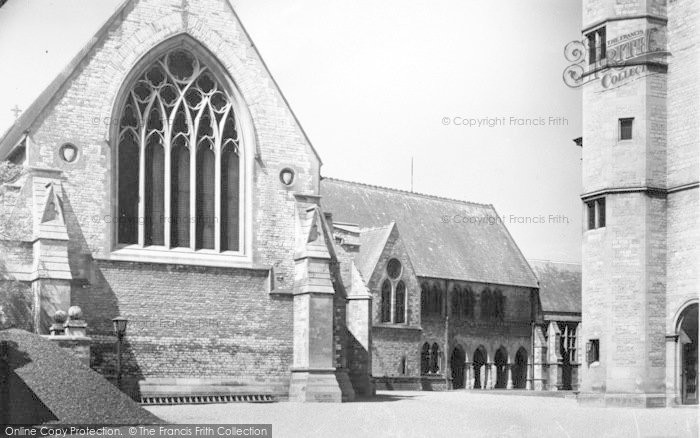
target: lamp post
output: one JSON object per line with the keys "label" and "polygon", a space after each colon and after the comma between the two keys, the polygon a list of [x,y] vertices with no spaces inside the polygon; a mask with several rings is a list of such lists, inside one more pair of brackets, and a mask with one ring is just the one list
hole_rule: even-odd
{"label": "lamp post", "polygon": [[114,330],[118,338],[117,343],[117,386],[121,391],[121,346],[123,338],[125,334],[128,321],[126,318],[121,317],[117,317],[112,319]]}

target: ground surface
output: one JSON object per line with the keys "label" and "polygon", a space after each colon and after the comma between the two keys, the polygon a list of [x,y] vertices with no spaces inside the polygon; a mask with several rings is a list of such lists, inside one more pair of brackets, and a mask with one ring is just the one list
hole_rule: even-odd
{"label": "ground surface", "polygon": [[274,438],[298,437],[442,437],[646,437],[698,437],[698,410],[688,407],[659,409],[587,408],[579,407],[575,399],[570,398],[493,394],[485,394],[471,391],[423,392],[392,391],[379,393],[377,399],[343,404],[303,404],[297,403],[190,405],[147,407],[150,411],[167,421],[178,423],[272,423]]}

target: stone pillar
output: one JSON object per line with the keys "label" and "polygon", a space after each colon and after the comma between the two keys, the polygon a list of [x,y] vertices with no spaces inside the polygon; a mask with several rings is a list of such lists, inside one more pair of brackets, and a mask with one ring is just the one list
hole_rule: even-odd
{"label": "stone pillar", "polygon": [[[69,351],[79,359],[85,366],[90,367],[91,354],[90,347],[92,339],[86,335],[87,324],[83,319],[82,310],[77,306],[73,306],[69,308],[67,321],[65,312],[59,310],[54,315],[54,322],[51,327],[51,335],[43,335],[42,337],[52,342],[56,342],[58,346]],[[59,330],[62,325],[63,330]]]}
{"label": "stone pillar", "polygon": [[332,259],[329,248],[332,237],[317,205],[298,210],[297,246],[295,253],[295,276],[293,310],[293,363],[289,394],[290,401],[340,402],[342,398],[341,390],[336,378],[335,355],[333,342],[334,328],[334,290],[330,273],[330,263]]}
{"label": "stone pillar", "polygon": [[547,371],[546,356],[548,351],[544,335],[542,326],[535,324],[533,333],[534,339],[533,364],[534,364],[533,385],[533,390],[543,390],[546,388],[547,378]]}
{"label": "stone pillar", "polygon": [[506,389],[513,389],[512,378],[512,364],[509,362],[506,366],[506,378],[507,380],[506,385]]}
{"label": "stone pillar", "polygon": [[[68,261],[68,243],[69,239],[64,219],[62,207],[62,187],[60,181],[60,171],[56,173],[46,170],[33,170],[32,178],[33,200],[35,207],[33,226],[34,241],[33,246],[33,262],[31,278],[35,305],[34,314],[35,331],[40,334],[48,334],[53,320],[53,316],[58,310],[67,311],[71,303],[71,284],[72,276]],[[48,171],[47,175],[41,174]]]}
{"label": "stone pillar", "polygon": [[376,390],[371,378],[372,362],[371,348],[372,306],[372,295],[366,288],[353,262],[351,262],[351,276],[352,280],[351,291],[347,298],[346,325],[351,336],[349,342],[347,359],[350,379],[356,393],[366,396],[373,396]]}
{"label": "stone pillar", "polygon": [[495,367],[493,363],[488,363],[485,365],[486,375],[486,384],[485,388],[488,389],[493,389],[495,384]]}
{"label": "stone pillar", "polygon": [[479,369],[480,371],[479,375],[480,379],[480,389],[486,389],[487,376],[487,367],[486,365],[482,365]]}
{"label": "stone pillar", "polygon": [[548,365],[547,388],[545,389],[552,391],[560,390],[562,387],[562,382],[563,360],[560,350],[561,334],[557,323],[553,321],[549,323],[548,330],[547,365]]}
{"label": "stone pillar", "polygon": [[468,389],[473,389],[474,387],[473,365],[471,362],[466,362],[465,365],[465,388]]}
{"label": "stone pillar", "polygon": [[679,335],[666,335],[666,405],[671,406],[674,404],[680,404],[681,400],[680,387],[680,379],[682,378],[679,367],[680,359],[680,350],[678,342]]}
{"label": "stone pillar", "polygon": [[[532,370],[533,366],[531,365],[532,363],[530,360],[526,368],[526,376],[527,374],[526,383],[526,389],[528,390],[532,390],[533,388],[533,375]],[[533,359],[532,356],[531,359]]]}

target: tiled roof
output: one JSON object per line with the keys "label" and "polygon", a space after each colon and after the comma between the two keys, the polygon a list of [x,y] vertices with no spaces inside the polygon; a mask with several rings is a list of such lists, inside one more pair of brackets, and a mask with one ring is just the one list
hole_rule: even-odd
{"label": "tiled roof", "polygon": [[418,276],[531,287],[537,287],[537,281],[531,269],[492,205],[479,204],[328,178],[323,178],[321,182],[322,207],[324,211],[331,212],[335,220],[356,223],[361,227],[385,227],[395,222]]}
{"label": "tiled roof", "polygon": [[558,313],[581,313],[582,302],[581,301],[581,265],[577,264],[563,263],[544,261],[537,261],[531,260],[530,264],[538,278],[540,283],[540,289],[539,294],[543,312]]}

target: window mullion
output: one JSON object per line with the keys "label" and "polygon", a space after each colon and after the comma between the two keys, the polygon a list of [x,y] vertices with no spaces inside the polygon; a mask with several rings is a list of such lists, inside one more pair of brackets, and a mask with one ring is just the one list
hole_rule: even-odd
{"label": "window mullion", "polygon": [[395,298],[396,290],[396,286],[392,281],[391,284],[390,305],[390,315],[389,322],[394,323],[396,319],[395,316],[395,304],[396,296]]}
{"label": "window mullion", "polygon": [[163,216],[164,236],[164,246],[169,249],[172,245],[171,244],[172,210],[171,201],[172,192],[171,194],[171,155],[172,150],[171,145],[171,131],[170,127],[164,106],[159,99],[163,121],[164,163],[164,212]]}
{"label": "window mullion", "polygon": [[145,246],[145,180],[146,176],[145,165],[146,158],[145,153],[145,137],[147,128],[145,121],[140,128],[139,149],[139,153],[140,157],[139,162],[139,188],[138,211],[138,216],[137,220],[138,228],[138,246],[142,248]]}
{"label": "window mullion", "polygon": [[[221,171],[221,162],[222,154],[220,128],[219,132],[213,131],[214,139],[215,167],[215,206],[214,210],[215,216],[215,224],[214,231],[215,241],[214,248],[217,253],[221,252],[221,228],[222,224],[221,205],[221,182],[222,178]],[[218,129],[219,125],[216,121],[216,116],[212,110],[211,115],[213,122],[213,129]]]}
{"label": "window mullion", "polygon": [[197,131],[197,120],[192,120],[189,114],[189,108],[184,110],[188,112],[188,122],[191,122],[190,139],[190,219],[190,249],[194,251],[196,248],[197,243],[196,222],[198,211],[197,212],[196,197],[197,189],[196,185],[197,179],[197,148],[198,146],[196,141]]}

